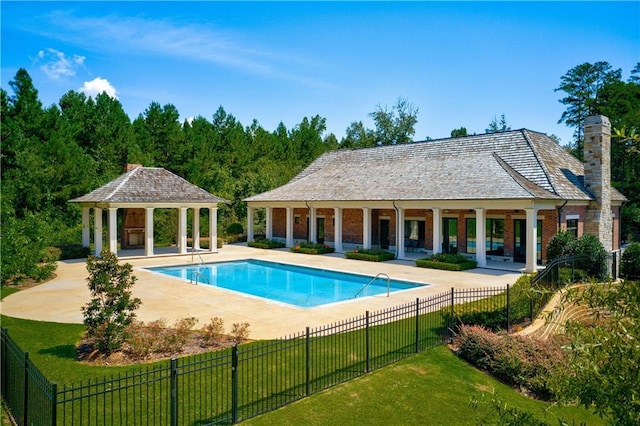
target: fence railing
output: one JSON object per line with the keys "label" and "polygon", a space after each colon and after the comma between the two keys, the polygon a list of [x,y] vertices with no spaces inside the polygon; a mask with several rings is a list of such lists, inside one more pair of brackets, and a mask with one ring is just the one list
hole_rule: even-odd
{"label": "fence railing", "polygon": [[500,327],[509,328],[518,304],[526,304],[532,317],[537,313],[533,306],[540,303],[530,296],[525,300],[511,296],[508,287],[477,290],[455,290],[412,302],[316,328],[307,327],[305,331],[281,339],[253,342],[214,352],[175,359],[159,363],[136,372],[59,387],[46,379],[12,340],[5,328],[1,330],[2,374],[2,397],[18,425],[121,425],[138,424],[161,425],[232,424],[261,414],[398,361],[413,354],[439,345],[450,340],[458,322],[475,318],[471,314],[485,312],[476,319],[490,318]]}

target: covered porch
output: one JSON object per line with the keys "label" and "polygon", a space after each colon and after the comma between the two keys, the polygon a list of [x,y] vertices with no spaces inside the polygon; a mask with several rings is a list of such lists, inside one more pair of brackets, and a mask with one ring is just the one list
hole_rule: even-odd
{"label": "covered porch", "polygon": [[275,202],[269,204],[249,202],[247,232],[248,242],[255,238],[256,215],[257,209],[265,209],[260,215],[264,224],[264,234],[267,239],[282,240],[288,248],[300,241],[308,241],[330,245],[339,253],[359,248],[381,248],[394,252],[399,260],[410,260],[438,253],[459,253],[467,257],[475,259],[481,268],[496,267],[503,269],[511,264],[510,270],[536,271],[543,258],[544,247],[557,229],[556,203],[548,201],[529,200],[475,201],[444,201],[439,203],[398,201],[371,203],[343,203],[313,202],[284,204]]}

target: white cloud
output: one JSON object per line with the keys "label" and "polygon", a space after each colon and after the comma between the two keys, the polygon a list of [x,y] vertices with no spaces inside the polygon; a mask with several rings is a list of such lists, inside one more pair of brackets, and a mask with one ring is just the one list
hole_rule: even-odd
{"label": "white cloud", "polygon": [[84,82],[83,86],[77,90],[94,97],[104,92],[113,99],[117,99],[117,92],[114,86],[106,79],[100,78],[102,77],[98,77],[90,81]]}
{"label": "white cloud", "polygon": [[40,51],[34,61],[37,63],[42,63],[40,69],[50,78],[56,80],[65,77],[73,77],[76,73],[76,69],[84,64],[86,57],[74,54],[69,58],[65,53],[52,48],[48,48]]}

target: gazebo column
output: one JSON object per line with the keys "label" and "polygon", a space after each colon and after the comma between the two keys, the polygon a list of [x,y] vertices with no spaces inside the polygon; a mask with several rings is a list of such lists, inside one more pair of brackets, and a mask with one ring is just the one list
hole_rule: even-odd
{"label": "gazebo column", "polygon": [[200,250],[200,226],[199,222],[200,216],[200,207],[193,207],[193,231],[192,229],[193,240],[192,247],[193,245],[193,250],[197,251]]}
{"label": "gazebo column", "polygon": [[209,251],[213,253],[218,253],[217,240],[217,211],[218,211],[217,207],[210,207],[210,212],[209,216],[210,220],[209,225]]}
{"label": "gazebo column", "polygon": [[334,248],[336,252],[343,252],[342,235],[342,208],[336,207],[334,210],[334,217],[335,221],[334,230]]}
{"label": "gazebo column", "polygon": [[90,247],[90,207],[82,207],[82,247]]}
{"label": "gazebo column", "polygon": [[147,207],[145,210],[145,256],[154,256],[154,207]]}
{"label": "gazebo column", "polygon": [[102,208],[94,208],[94,256],[100,256],[102,249]]}
{"label": "gazebo column", "polygon": [[293,208],[291,207],[286,207],[286,247],[292,247],[293,245],[294,238],[293,237]]}
{"label": "gazebo column", "polygon": [[433,216],[433,254],[440,253],[442,250],[442,246],[441,223],[441,215],[440,208],[432,208]]}
{"label": "gazebo column", "polygon": [[247,242],[255,241],[254,240],[254,208],[252,207],[247,207]]}
{"label": "gazebo column", "polygon": [[179,243],[178,243],[180,254],[187,254],[187,213],[188,207],[179,207],[179,228],[178,237]]}
{"label": "gazebo column", "polygon": [[534,273],[537,269],[537,208],[525,209],[526,215],[526,260],[525,273]]}
{"label": "gazebo column", "polygon": [[486,252],[486,214],[485,210],[481,208],[475,209],[476,215],[476,259],[478,267],[484,267],[487,265]]}
{"label": "gazebo column", "polygon": [[405,210],[401,207],[396,207],[396,246],[397,258],[405,258],[404,233],[404,226]]}
{"label": "gazebo column", "polygon": [[273,211],[272,207],[266,207],[265,210],[265,216],[266,238],[270,240],[270,238],[271,240],[273,235],[272,216],[272,211]]}
{"label": "gazebo column", "polygon": [[309,241],[315,243],[317,242],[317,226],[316,215],[317,211],[314,207],[309,207],[309,226],[308,230],[309,236]]}
{"label": "gazebo column", "polygon": [[363,207],[363,249],[371,249],[371,209],[367,207]]}
{"label": "gazebo column", "polygon": [[108,210],[108,231],[109,251],[117,255],[117,208],[110,207]]}

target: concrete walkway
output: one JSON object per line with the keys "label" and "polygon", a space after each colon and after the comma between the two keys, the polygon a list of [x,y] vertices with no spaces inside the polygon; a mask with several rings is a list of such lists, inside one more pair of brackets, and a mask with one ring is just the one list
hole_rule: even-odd
{"label": "concrete walkway", "polygon": [[[368,311],[375,311],[400,305],[457,288],[484,288],[513,284],[520,275],[519,271],[505,271],[490,269],[477,269],[459,272],[441,271],[416,267],[414,262],[396,260],[382,263],[368,262],[345,259],[342,254],[316,256],[292,253],[287,250],[266,250],[250,248],[245,245],[225,245],[218,254],[200,253],[203,262],[216,262],[250,258],[374,276],[379,273],[384,273],[395,279],[427,284],[418,288],[381,296],[366,297],[312,308],[300,308],[205,285],[192,285],[183,280],[150,272],[144,267],[189,264],[193,261],[192,255],[172,256],[158,256],[149,258],[123,257],[119,259],[134,265],[134,274],[138,279],[132,293],[143,301],[137,313],[138,319],[146,322],[163,318],[170,324],[181,318],[195,317],[199,320],[195,327],[200,328],[213,317],[222,317],[228,331],[233,323],[249,322],[250,339],[269,339],[283,337],[303,331],[306,326],[316,327],[361,315]],[[90,295],[86,281],[87,274],[85,261],[63,261],[58,263],[57,277],[49,282],[13,294],[5,298],[0,305],[1,313],[11,317],[63,323],[82,323],[83,318],[81,309],[89,300]],[[201,261],[196,254],[195,262]]]}

